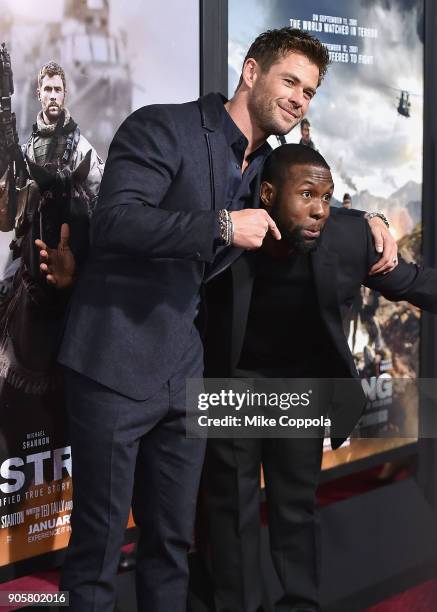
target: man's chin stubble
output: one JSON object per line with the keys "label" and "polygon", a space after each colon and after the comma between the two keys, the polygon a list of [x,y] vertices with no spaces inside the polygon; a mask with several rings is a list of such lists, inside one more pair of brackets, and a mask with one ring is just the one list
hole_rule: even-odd
{"label": "man's chin stubble", "polygon": [[291,233],[284,231],[279,228],[283,237],[283,238],[293,251],[299,254],[306,254],[312,252],[316,250],[319,244],[320,240],[320,236],[313,240],[309,241],[305,241],[300,231],[295,231]]}
{"label": "man's chin stubble", "polygon": [[295,124],[289,125],[285,125],[281,122],[277,121],[274,115],[274,106],[271,104],[263,104],[263,101],[259,102],[256,99],[250,106],[251,113],[255,117],[259,127],[265,135],[283,136],[287,135],[295,126]]}

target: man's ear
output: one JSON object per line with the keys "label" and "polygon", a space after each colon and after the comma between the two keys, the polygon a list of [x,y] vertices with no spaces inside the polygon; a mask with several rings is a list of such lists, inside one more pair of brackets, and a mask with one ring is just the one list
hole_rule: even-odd
{"label": "man's ear", "polygon": [[276,191],[273,185],[266,181],[262,181],[260,188],[260,198],[263,205],[266,210],[269,211],[272,209],[276,194]]}
{"label": "man's ear", "polygon": [[245,62],[242,71],[242,75],[243,81],[247,87],[251,89],[257,77],[258,69],[258,64],[256,60],[252,58],[248,58]]}
{"label": "man's ear", "polygon": [[40,102],[41,101],[40,90],[38,87],[36,91],[37,98]]}

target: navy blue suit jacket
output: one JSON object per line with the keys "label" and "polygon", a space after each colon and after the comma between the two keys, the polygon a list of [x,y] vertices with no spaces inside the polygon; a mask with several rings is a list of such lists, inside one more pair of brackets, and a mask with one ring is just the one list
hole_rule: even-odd
{"label": "navy blue suit jacket", "polygon": [[[59,362],[126,396],[140,400],[151,396],[172,374],[180,361],[188,342],[199,305],[199,294],[207,263],[213,260],[214,230],[217,210],[224,207],[227,180],[228,146],[221,128],[223,101],[219,94],[208,94],[197,101],[176,105],[156,105],[144,107],[130,115],[118,130],[111,145],[92,225],[92,246],[87,264],[82,272],[72,297],[59,356]],[[244,205],[257,206],[257,199]]]}

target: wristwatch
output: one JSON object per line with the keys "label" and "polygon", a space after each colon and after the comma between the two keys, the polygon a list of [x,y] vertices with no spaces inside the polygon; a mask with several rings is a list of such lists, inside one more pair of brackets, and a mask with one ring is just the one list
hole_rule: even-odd
{"label": "wristwatch", "polygon": [[387,228],[388,229],[390,228],[389,223],[386,217],[383,213],[377,212],[372,212],[368,213],[365,213],[364,217],[369,221],[373,218],[378,217],[383,221]]}

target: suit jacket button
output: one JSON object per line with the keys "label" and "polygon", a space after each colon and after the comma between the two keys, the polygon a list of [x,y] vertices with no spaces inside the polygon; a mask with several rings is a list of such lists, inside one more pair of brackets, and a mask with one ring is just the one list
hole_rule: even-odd
{"label": "suit jacket button", "polygon": [[200,252],[196,252],[195,255],[196,258],[199,259],[201,258],[201,256]]}

